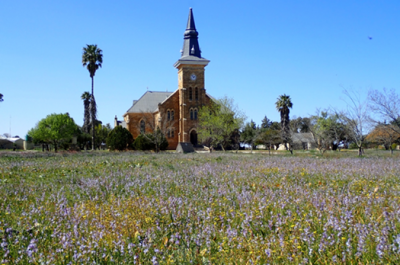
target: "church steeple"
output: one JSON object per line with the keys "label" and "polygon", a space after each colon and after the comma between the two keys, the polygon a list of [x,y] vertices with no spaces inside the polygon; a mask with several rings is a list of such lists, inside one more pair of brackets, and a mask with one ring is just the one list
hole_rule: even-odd
{"label": "church steeple", "polygon": [[177,67],[182,64],[190,64],[197,63],[203,65],[207,65],[209,61],[201,57],[201,52],[200,47],[198,41],[198,33],[196,29],[195,24],[192,8],[190,8],[189,13],[186,29],[184,33],[184,42],[183,47],[181,51],[181,58],[176,62],[174,66]]}
{"label": "church steeple", "polygon": [[201,53],[200,48],[198,42],[198,33],[195,26],[194,18],[192,10],[192,8],[190,8],[188,20],[186,29],[184,33],[184,42],[182,51],[182,55],[181,57],[191,56],[195,56],[196,57],[201,58]]}
{"label": "church steeple", "polygon": [[201,53],[198,41],[198,33],[196,29],[192,9],[190,8],[186,29],[184,33],[184,41],[183,48],[181,52],[181,57],[174,65],[178,70],[179,111],[179,120],[178,147],[197,145],[197,130],[198,122],[197,113],[201,107],[209,103],[209,98],[206,93],[205,86],[205,68],[210,61],[201,57]]}

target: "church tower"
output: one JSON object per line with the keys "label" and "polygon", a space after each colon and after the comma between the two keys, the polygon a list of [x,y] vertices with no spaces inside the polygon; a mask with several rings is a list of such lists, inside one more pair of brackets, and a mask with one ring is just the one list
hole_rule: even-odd
{"label": "church tower", "polygon": [[181,57],[174,65],[178,70],[179,109],[179,130],[178,140],[179,144],[184,143],[184,145],[190,144],[197,145],[197,135],[198,113],[201,106],[209,103],[209,98],[206,94],[205,87],[205,66],[207,66],[210,61],[201,57],[201,52],[198,41],[198,33],[196,29],[192,9],[190,8],[188,20],[186,29],[184,33],[184,40],[183,47],[181,51]]}

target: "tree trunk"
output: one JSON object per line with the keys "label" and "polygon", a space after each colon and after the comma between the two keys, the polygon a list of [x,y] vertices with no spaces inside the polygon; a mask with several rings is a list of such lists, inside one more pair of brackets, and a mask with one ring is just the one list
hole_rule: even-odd
{"label": "tree trunk", "polygon": [[362,148],[363,147],[359,146],[358,153],[359,156],[362,156]]}
{"label": "tree trunk", "polygon": [[92,77],[92,101],[91,108],[92,124],[92,150],[95,150],[95,121],[94,114],[93,112],[94,108],[93,104],[95,103],[94,100],[94,77]]}
{"label": "tree trunk", "polygon": [[390,150],[392,156],[393,154],[393,149],[390,145]]}

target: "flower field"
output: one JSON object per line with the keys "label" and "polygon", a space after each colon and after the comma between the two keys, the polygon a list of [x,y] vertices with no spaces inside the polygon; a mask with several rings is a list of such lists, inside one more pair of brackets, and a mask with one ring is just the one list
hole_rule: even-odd
{"label": "flower field", "polygon": [[400,165],[398,158],[319,158],[234,154],[168,154],[106,153],[97,154],[83,153],[82,154],[45,156],[41,155],[0,157],[0,264],[109,264],[332,264],[397,264],[400,259]]}

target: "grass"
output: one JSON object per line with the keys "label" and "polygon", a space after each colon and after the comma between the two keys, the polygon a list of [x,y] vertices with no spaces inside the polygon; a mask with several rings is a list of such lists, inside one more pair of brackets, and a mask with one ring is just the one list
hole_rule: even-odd
{"label": "grass", "polygon": [[[317,150],[294,150],[292,155],[289,151],[281,150],[275,151],[277,150],[271,151],[271,155],[279,155],[301,157],[308,157],[341,158],[353,158],[358,156],[358,149],[343,149],[340,151],[334,151],[328,150],[322,153]],[[392,155],[389,150],[371,149],[364,149],[364,153],[363,158],[368,157],[395,157],[400,158],[400,150],[394,150]],[[268,154],[268,150],[253,150],[253,154]],[[250,149],[245,151],[239,151],[239,153],[250,153]]]}
{"label": "grass", "polygon": [[114,263],[141,264],[327,264],[396,264],[400,258],[400,210],[399,153],[367,151],[361,159],[351,152],[297,152],[292,156],[284,152],[277,157],[262,153],[240,154],[216,152],[209,154],[174,154],[86,152],[73,154],[65,153],[3,153],[0,157],[0,212],[0,264],[28,263],[71,264],[91,263],[98,264]]}

